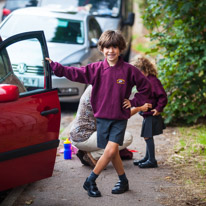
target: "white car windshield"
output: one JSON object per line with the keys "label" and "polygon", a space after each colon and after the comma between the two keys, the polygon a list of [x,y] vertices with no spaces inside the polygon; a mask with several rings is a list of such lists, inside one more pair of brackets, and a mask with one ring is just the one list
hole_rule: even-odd
{"label": "white car windshield", "polygon": [[6,8],[8,8],[14,10],[14,9],[28,7],[33,6],[37,6],[38,0],[9,0],[5,1]]}
{"label": "white car windshield", "polygon": [[53,0],[40,0],[40,6],[44,6],[51,7],[58,9],[62,9],[70,11],[77,11],[84,10],[89,12],[94,15],[101,16],[108,16],[117,17],[119,14],[120,9],[120,5],[121,1],[119,0],[57,0],[59,1]]}
{"label": "white car windshield", "polygon": [[74,44],[83,44],[85,40],[85,37],[83,25],[83,21],[66,19],[56,18],[44,16],[37,16],[29,15],[25,16],[21,15],[17,15],[15,16],[11,16],[3,26],[1,29],[1,35],[3,39],[4,39],[13,35],[16,34],[24,32],[43,30],[44,31],[47,42],[67,43]]}

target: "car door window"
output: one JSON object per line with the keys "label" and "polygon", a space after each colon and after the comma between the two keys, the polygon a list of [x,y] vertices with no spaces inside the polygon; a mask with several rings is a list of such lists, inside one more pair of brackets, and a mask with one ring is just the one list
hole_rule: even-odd
{"label": "car door window", "polygon": [[11,73],[11,69],[9,69],[9,59],[6,51],[4,48],[0,54],[0,69],[1,67],[0,72],[0,83],[3,82],[7,75],[9,75]]}
{"label": "car door window", "polygon": [[0,84],[12,84],[18,86],[19,90],[20,93],[25,92],[26,92],[26,89],[22,83],[18,78],[13,72],[12,67],[10,65],[10,61],[6,49],[3,49],[0,53]]}
{"label": "car door window", "polygon": [[42,62],[43,58],[41,50],[41,46],[39,42],[35,39],[28,39],[30,40],[26,40],[19,42],[18,42],[7,47],[7,51],[10,58],[11,63],[14,73],[28,90],[32,90],[35,88],[44,88],[44,78],[40,78],[40,76],[44,75],[44,69],[43,64]]}
{"label": "car door window", "polygon": [[99,25],[95,19],[90,19],[89,24],[89,39],[92,40],[90,39],[95,38],[99,39],[99,38],[101,34],[101,29]]}
{"label": "car door window", "polygon": [[32,91],[40,89],[45,89],[51,88],[51,75],[48,74],[49,71],[46,64],[43,50],[45,49],[41,42],[36,38],[27,38],[29,39],[22,40],[11,44],[7,46],[6,51],[4,48],[1,52],[0,59],[0,63],[4,69],[3,71],[1,68],[2,78],[1,83],[14,84],[18,86],[21,93],[28,91]]}

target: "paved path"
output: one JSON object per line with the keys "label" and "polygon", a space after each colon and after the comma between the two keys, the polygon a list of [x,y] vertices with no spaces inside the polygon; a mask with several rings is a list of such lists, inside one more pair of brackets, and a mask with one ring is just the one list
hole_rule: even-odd
{"label": "paved path", "polygon": [[[62,153],[57,157],[53,177],[30,184],[29,184],[19,196],[13,205],[14,206],[22,206],[32,202],[32,206],[99,206],[97,205],[106,206],[110,205],[113,206],[125,206],[129,205],[142,206],[162,206],[161,200],[168,196],[161,192],[162,188],[172,187],[173,186],[164,179],[170,174],[170,170],[163,164],[165,156],[161,154],[161,149],[167,140],[163,134],[155,138],[156,143],[157,157],[159,163],[159,167],[154,169],[141,169],[133,165],[133,160],[127,160],[123,161],[124,166],[130,185],[130,190],[124,194],[116,195],[111,194],[111,189],[118,180],[116,173],[111,164],[108,165],[107,169],[102,172],[97,180],[98,187],[102,194],[102,197],[98,198],[94,198],[88,197],[87,193],[82,187],[86,177],[90,174],[91,168],[82,165],[76,156],[73,156],[72,160],[64,160]],[[134,139],[133,143],[129,146],[129,149],[138,150],[138,152],[134,154],[134,159],[143,157],[145,150],[145,144],[143,139],[139,137],[142,119],[137,114],[128,121],[128,129],[133,135]]]}

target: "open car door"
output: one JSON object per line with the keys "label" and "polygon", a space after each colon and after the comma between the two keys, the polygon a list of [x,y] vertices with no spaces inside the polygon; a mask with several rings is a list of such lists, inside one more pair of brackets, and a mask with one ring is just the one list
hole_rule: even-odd
{"label": "open car door", "polygon": [[[56,153],[59,142],[59,135],[61,112],[57,89],[52,89],[51,73],[48,62],[45,62],[45,57],[48,57],[48,51],[43,31],[36,31],[19,34],[11,37],[0,43],[0,191],[6,190],[17,186],[29,183],[52,176],[56,157]],[[35,89],[32,91],[27,91],[28,87],[38,83],[38,73],[44,72],[44,88]],[[27,78],[27,73],[36,72],[34,78]],[[21,79],[18,78],[13,71],[14,69],[21,73]],[[22,49],[21,45],[24,45],[23,49],[27,49],[26,55],[21,55]],[[37,54],[34,59],[33,53]],[[35,70],[32,68],[39,68]]]}

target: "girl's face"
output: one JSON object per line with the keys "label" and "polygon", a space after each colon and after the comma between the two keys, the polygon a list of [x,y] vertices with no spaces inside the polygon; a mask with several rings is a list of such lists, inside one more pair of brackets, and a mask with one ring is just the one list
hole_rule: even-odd
{"label": "girl's face", "polygon": [[113,66],[117,63],[119,55],[120,55],[120,51],[118,47],[112,46],[108,48],[106,48],[104,47],[102,52],[103,52],[104,55],[108,62],[110,66]]}

